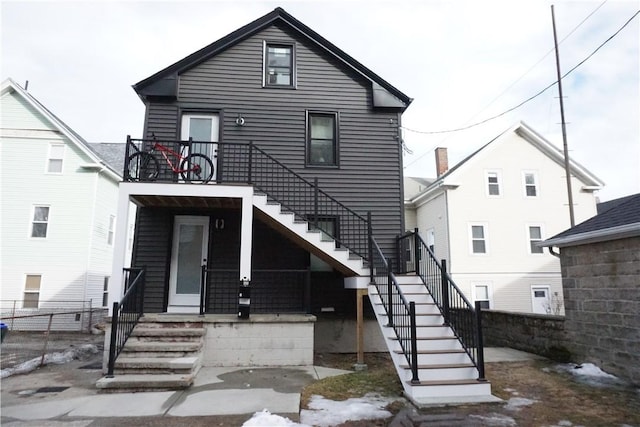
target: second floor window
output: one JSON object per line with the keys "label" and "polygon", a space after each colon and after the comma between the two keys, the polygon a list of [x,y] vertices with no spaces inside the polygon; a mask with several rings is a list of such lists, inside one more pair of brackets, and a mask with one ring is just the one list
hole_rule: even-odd
{"label": "second floor window", "polygon": [[264,86],[279,87],[294,87],[294,73],[295,69],[294,62],[294,48],[292,44],[265,43],[264,64]]}
{"label": "second floor window", "polygon": [[307,122],[307,164],[315,166],[337,166],[337,142],[338,138],[337,127],[337,115],[333,113],[313,113],[309,112]]}
{"label": "second floor window", "polygon": [[536,197],[538,192],[537,189],[537,181],[536,174],[531,172],[525,172],[524,177],[525,195],[528,197]]}
{"label": "second floor window", "polygon": [[536,243],[542,242],[542,230],[540,226],[528,226],[529,234],[529,246],[531,254],[543,254],[543,247],[536,246]]}
{"label": "second floor window", "polygon": [[473,254],[483,254],[487,253],[486,236],[486,231],[484,225],[471,225],[471,248]]}
{"label": "second floor window", "polygon": [[500,174],[496,171],[487,171],[486,176],[487,194],[490,196],[501,196],[500,181]]}
{"label": "second floor window", "polygon": [[62,173],[63,169],[64,148],[65,150],[64,144],[50,144],[48,157],[47,164],[47,173]]}
{"label": "second floor window", "polygon": [[31,237],[38,238],[46,238],[48,229],[49,213],[50,208],[47,206],[34,206],[33,213],[31,232]]}

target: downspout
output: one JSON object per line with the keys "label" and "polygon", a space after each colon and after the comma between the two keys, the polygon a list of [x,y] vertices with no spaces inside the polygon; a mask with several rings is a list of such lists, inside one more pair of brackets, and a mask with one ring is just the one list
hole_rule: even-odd
{"label": "downspout", "polygon": [[89,226],[89,245],[87,253],[87,260],[85,273],[85,277],[83,289],[83,295],[82,302],[86,301],[87,293],[87,289],[89,282],[89,273],[91,265],[91,259],[93,252],[94,233],[94,229],[96,218],[96,209],[98,186],[99,182],[100,174],[104,169],[104,167],[97,171],[95,175],[94,188],[93,192],[94,196],[91,209],[91,220]]}
{"label": "downspout", "polygon": [[554,252],[553,247],[554,246],[549,246],[548,249],[550,254],[558,258],[560,258],[560,254],[556,252]]}
{"label": "downspout", "polygon": [[401,130],[401,119],[402,113],[398,111],[397,115],[396,138],[398,145],[399,166],[400,174],[399,178],[400,182],[400,195],[399,193],[400,201],[400,211],[402,212],[401,216],[400,227],[401,225],[400,234],[403,234],[405,231],[405,225],[404,202],[404,177],[403,154],[403,142]]}
{"label": "downspout", "polygon": [[451,244],[452,246],[450,235],[450,221],[449,214],[448,193],[448,189],[444,187],[445,207],[446,231],[446,238],[448,243],[447,246],[447,259],[449,263],[449,270],[450,272],[452,267],[451,258]]}

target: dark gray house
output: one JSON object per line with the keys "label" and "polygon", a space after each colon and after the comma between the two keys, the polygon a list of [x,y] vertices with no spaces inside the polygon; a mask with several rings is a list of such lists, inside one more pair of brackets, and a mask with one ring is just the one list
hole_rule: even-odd
{"label": "dark gray house", "polygon": [[[412,298],[423,298],[420,308],[434,312],[420,314],[419,330],[431,335],[421,338],[433,347],[418,359],[408,357],[410,306],[393,276],[387,258],[399,261],[398,238],[403,232],[401,115],[413,100],[279,7],[271,12],[133,86],[146,107],[144,140],[129,139],[120,193],[113,274],[109,289],[113,322],[104,360],[109,377],[99,381],[99,387],[139,387],[136,379],[125,374],[157,370],[157,388],[189,386],[200,366],[243,365],[312,365],[316,339],[313,326],[329,316],[356,318],[354,332],[359,363],[363,352],[363,311],[372,305],[381,326],[395,324],[380,317],[399,315],[396,329],[382,330],[401,377],[412,374],[412,386],[418,385],[418,364],[431,371],[449,367],[422,388],[434,396],[488,394],[488,383],[477,383],[478,369],[467,357],[476,349],[463,349],[428,295],[424,281],[410,284]],[[128,233],[122,220],[131,215],[131,206],[136,205],[136,233]],[[132,243],[131,265],[125,264],[125,247]],[[377,300],[365,305],[366,295],[376,295]],[[381,300],[377,286],[383,285],[387,293]]]}
{"label": "dark gray house", "polygon": [[545,241],[544,246],[560,248],[560,252],[566,317],[565,327],[568,340],[566,344],[576,361],[594,363],[606,370],[640,385],[640,193],[598,205],[598,215]]}

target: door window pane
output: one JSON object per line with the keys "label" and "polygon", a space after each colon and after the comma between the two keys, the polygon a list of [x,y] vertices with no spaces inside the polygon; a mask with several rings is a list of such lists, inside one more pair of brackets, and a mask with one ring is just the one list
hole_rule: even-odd
{"label": "door window pane", "polygon": [[211,141],[212,131],[212,119],[208,118],[195,118],[191,117],[190,120],[189,133],[189,137],[196,141]]}
{"label": "door window pane", "polygon": [[200,285],[201,275],[203,234],[204,230],[202,225],[181,224],[180,229],[177,266],[177,275],[176,294],[198,294],[200,291]]}

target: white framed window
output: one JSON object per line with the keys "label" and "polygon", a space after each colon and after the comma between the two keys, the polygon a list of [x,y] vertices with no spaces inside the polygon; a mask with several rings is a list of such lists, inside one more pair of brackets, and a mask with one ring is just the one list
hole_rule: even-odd
{"label": "white framed window", "polygon": [[49,149],[46,169],[47,173],[60,174],[63,172],[63,162],[65,149],[65,145],[61,143],[49,143]]}
{"label": "white framed window", "polygon": [[105,276],[103,282],[103,290],[102,307],[107,307],[108,305],[108,286],[110,277],[109,276]]}
{"label": "white framed window", "polygon": [[23,308],[37,309],[39,305],[42,275],[38,274],[27,274],[25,278],[25,283],[23,299]]}
{"label": "white framed window", "polygon": [[107,244],[111,246],[112,245],[113,245],[115,229],[115,218],[114,214],[109,216],[109,221],[107,239]]}
{"label": "white framed window", "polygon": [[50,206],[42,205],[33,205],[32,217],[30,237],[35,238],[46,238],[48,233],[48,229],[50,212]]}
{"label": "white framed window", "polygon": [[480,301],[482,309],[490,309],[492,305],[492,293],[491,284],[483,282],[481,283],[472,283],[473,295],[473,302]]}
{"label": "white framed window", "polygon": [[502,194],[502,184],[501,175],[500,171],[496,170],[486,170],[485,173],[485,183],[486,195],[489,197],[500,197]]}
{"label": "white framed window", "polygon": [[537,197],[539,193],[538,186],[538,182],[537,173],[533,171],[523,171],[523,181],[524,193],[525,197],[532,198]]}
{"label": "white framed window", "polygon": [[263,52],[264,71],[263,82],[264,87],[294,88],[296,79],[295,72],[295,46],[293,43],[281,42],[274,42],[264,41]]}
{"label": "white framed window", "polygon": [[543,229],[541,225],[527,225],[528,250],[530,254],[544,254],[544,248],[535,245],[543,240]]}
{"label": "white framed window", "polygon": [[434,228],[431,228],[427,230],[427,241],[426,243],[431,252],[435,254],[435,232]]}
{"label": "white framed window", "polygon": [[473,254],[488,254],[488,246],[487,235],[488,227],[486,223],[470,223],[469,226],[470,248],[470,252]]}

